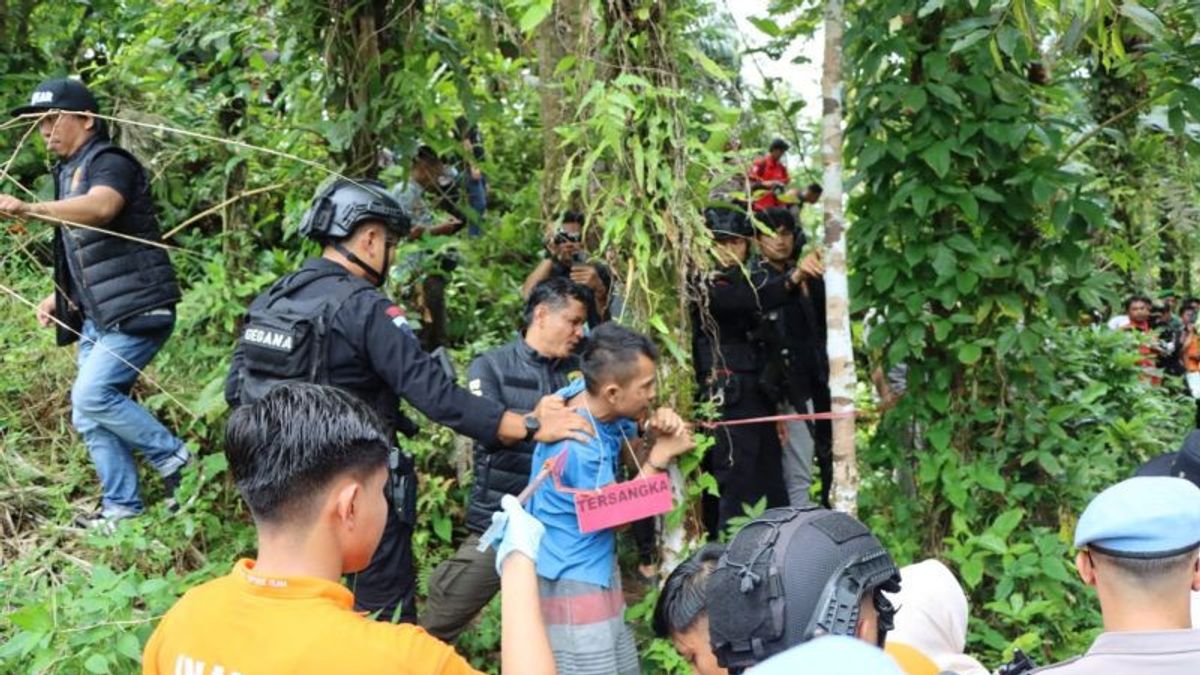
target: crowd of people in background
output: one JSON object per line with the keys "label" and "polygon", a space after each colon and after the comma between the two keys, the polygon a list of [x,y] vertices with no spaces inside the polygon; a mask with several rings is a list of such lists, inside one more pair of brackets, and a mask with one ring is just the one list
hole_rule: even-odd
{"label": "crowd of people in background", "polygon": [[[225,454],[257,529],[257,555],[187,593],[161,620],[144,651],[145,673],[475,672],[450,646],[498,592],[502,597],[500,661],[504,673],[595,675],[641,672],[638,648],[628,625],[615,526],[583,527],[579,498],[629,479],[649,486],[695,446],[695,426],[656,401],[658,351],[651,339],[623,325],[619,284],[588,236],[587,215],[569,210],[548,226],[544,257],[524,279],[522,325],[509,343],[474,356],[464,388],[427,349],[445,344],[445,279],[455,271],[456,252],[443,249],[421,282],[425,317],[418,339],[405,312],[382,292],[401,240],[485,230],[488,188],[479,131],[463,120],[456,127],[466,160],[452,163],[423,145],[412,159],[408,180],[391,190],[376,181],[339,179],[321,186],[298,228],[321,252],[269,286],[247,309],[240,335],[230,337]],[[731,171],[702,215],[714,241],[715,269],[694,273],[690,289],[697,406],[710,408],[715,442],[702,459],[719,490],[703,498],[706,544],[668,572],[654,612],[654,627],[698,673],[888,673],[977,675],[991,670],[965,652],[970,607],[953,571],[934,559],[899,568],[875,534],[853,516],[829,510],[831,429],[817,414],[829,410],[821,251],[807,245],[799,210],[820,198],[820,186],[794,187],[783,159],[788,143],[775,139],[765,155],[743,168],[731,152]],[[131,384],[170,335],[180,294],[159,236],[143,168],[107,139],[92,93],[72,79],[43,82],[17,114],[36,113],[46,146],[58,156],[55,201],[31,203],[0,194],[0,216],[46,215],[90,227],[56,230],[55,290],[37,309],[42,325],[56,324],[62,343],[81,338],[73,420],[93,458],[103,491],[101,509],[82,523],[109,531],[142,512],[133,449],[145,454],[173,492],[190,460],[189,448],[130,398]],[[1200,434],[1194,431],[1177,453],[1155,459],[1084,506],[1073,535],[1081,581],[1096,589],[1104,629],[1086,655],[1044,673],[1200,673],[1200,631],[1192,627],[1200,574]],[[475,442],[465,541],[430,574],[428,600],[418,613],[413,542],[419,477],[402,439],[419,430],[399,409],[401,400]],[[1200,371],[1193,300],[1178,309],[1171,294],[1157,308],[1145,297],[1133,297],[1111,328],[1146,333],[1140,354],[1150,380]],[[643,583],[658,587],[656,519],[632,517]],[[1033,667],[1019,658],[1004,671],[1012,675]]]}
{"label": "crowd of people in background", "polygon": [[1106,323],[1110,330],[1136,332],[1144,338],[1138,347],[1140,358],[1138,363],[1144,369],[1146,381],[1156,386],[1164,386],[1184,393],[1196,402],[1196,427],[1200,429],[1200,334],[1197,330],[1197,320],[1200,309],[1200,298],[1189,297],[1181,301],[1175,291],[1168,289],[1159,293],[1157,304],[1147,295],[1133,295],[1126,300],[1122,312],[1113,315]]}

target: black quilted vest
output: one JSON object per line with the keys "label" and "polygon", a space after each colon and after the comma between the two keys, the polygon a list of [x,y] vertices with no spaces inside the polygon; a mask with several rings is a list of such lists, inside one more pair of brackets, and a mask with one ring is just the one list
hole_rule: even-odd
{"label": "black quilted vest", "polygon": [[[122,321],[149,311],[174,306],[181,297],[174,270],[165,249],[92,229],[62,226],[56,229],[54,240],[57,315],[77,329],[84,317],[92,319],[102,331],[118,329]],[[86,194],[91,186],[89,172],[92,161],[100,154],[110,152],[122,154],[138,167],[136,189],[115,218],[100,228],[151,242],[161,242],[160,232],[145,170],[130,153],[98,137],[93,137],[74,156],[54,166],[55,199],[65,199]],[[58,344],[65,345],[75,341],[77,336],[58,326]],[[63,292],[69,289],[72,303],[82,309],[82,316],[70,310]]]}

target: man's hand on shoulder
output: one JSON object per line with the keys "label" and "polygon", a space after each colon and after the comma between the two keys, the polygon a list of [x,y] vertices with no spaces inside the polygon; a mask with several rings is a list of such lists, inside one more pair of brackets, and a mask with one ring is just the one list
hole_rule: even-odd
{"label": "man's hand on shoulder", "polygon": [[539,423],[539,428],[534,437],[535,441],[548,443],[571,439],[584,443],[590,442],[590,437],[595,434],[592,426],[575,410],[567,407],[565,400],[561,396],[549,395],[542,398],[532,413]]}

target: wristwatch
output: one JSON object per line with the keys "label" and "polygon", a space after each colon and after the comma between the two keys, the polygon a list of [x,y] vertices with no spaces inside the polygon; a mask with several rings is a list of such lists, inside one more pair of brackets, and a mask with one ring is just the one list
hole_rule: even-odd
{"label": "wristwatch", "polygon": [[531,413],[524,416],[523,420],[526,431],[524,439],[525,442],[531,442],[541,427],[539,419],[533,414]]}

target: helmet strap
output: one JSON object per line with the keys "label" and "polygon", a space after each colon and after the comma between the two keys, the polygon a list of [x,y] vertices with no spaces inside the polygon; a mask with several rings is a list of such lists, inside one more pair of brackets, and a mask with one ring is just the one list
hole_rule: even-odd
{"label": "helmet strap", "polygon": [[356,265],[366,273],[369,281],[376,287],[382,286],[384,279],[384,271],[374,269],[359,257],[344,246],[341,242],[333,243],[333,248],[350,262]]}

